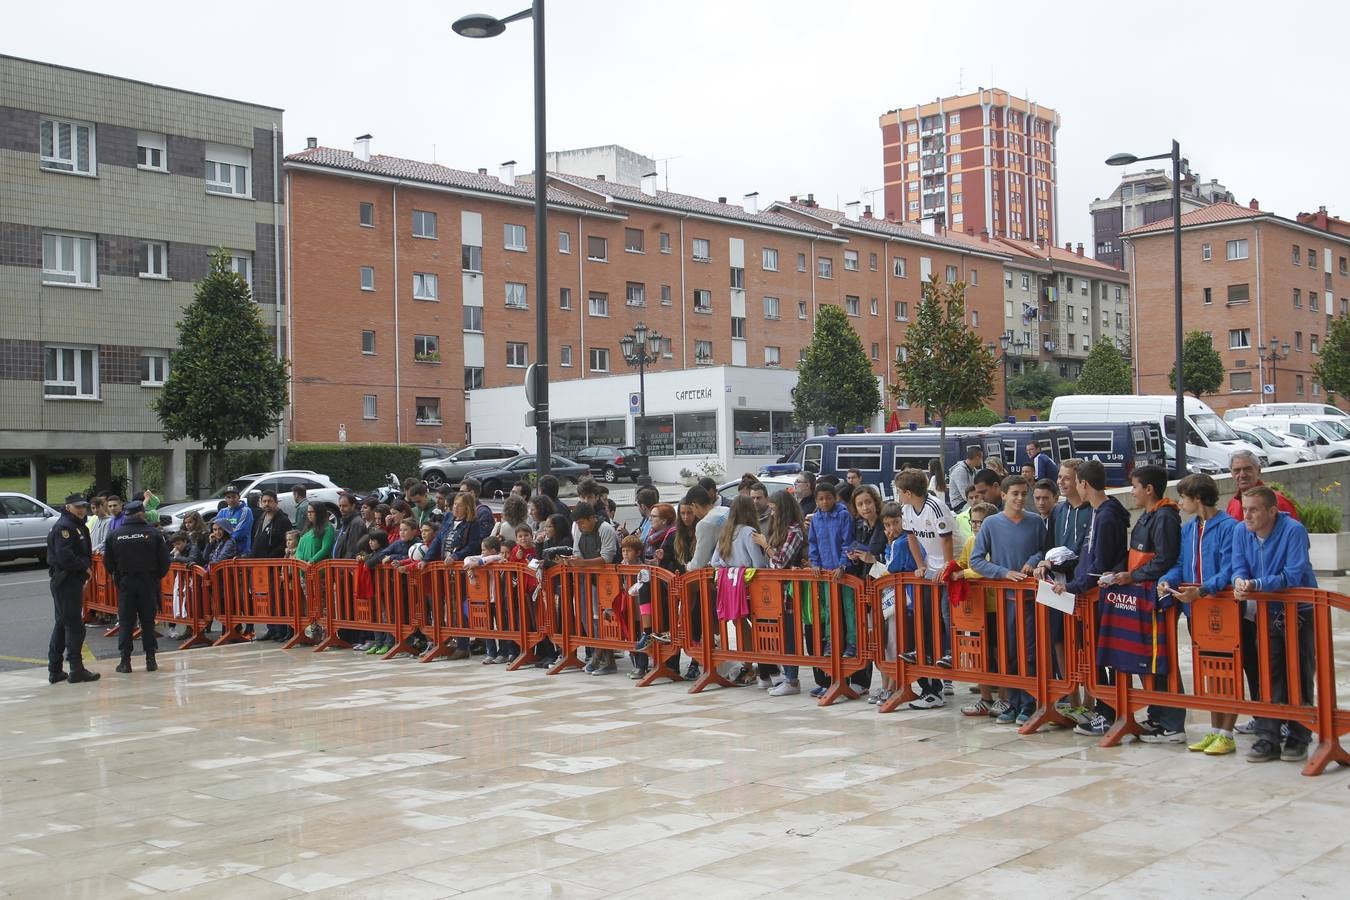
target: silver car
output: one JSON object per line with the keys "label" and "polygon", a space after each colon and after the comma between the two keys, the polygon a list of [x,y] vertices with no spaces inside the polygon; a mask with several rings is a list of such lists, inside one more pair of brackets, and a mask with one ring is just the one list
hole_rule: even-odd
{"label": "silver car", "polygon": [[0,492],[0,561],[21,557],[34,557],[41,563],[46,563],[46,543],[49,532],[56,522],[58,511],[26,494],[18,492]]}
{"label": "silver car", "polygon": [[481,469],[499,467],[507,461],[525,453],[524,447],[517,444],[491,443],[478,443],[468,445],[441,459],[424,460],[421,464],[421,477],[433,488],[442,484],[455,486],[470,472]]}
{"label": "silver car", "polygon": [[309,502],[325,502],[335,506],[342,489],[327,476],[310,470],[286,470],[266,473],[256,473],[238,477],[205,500],[189,501],[161,506],[158,513],[169,516],[173,521],[164,527],[175,531],[182,527],[183,518],[190,512],[196,511],[207,521],[213,518],[223,504],[226,487],[233,487],[240,492],[241,499],[256,508],[263,489],[277,492],[280,509],[293,519],[296,510],[292,491],[297,485],[306,487]]}

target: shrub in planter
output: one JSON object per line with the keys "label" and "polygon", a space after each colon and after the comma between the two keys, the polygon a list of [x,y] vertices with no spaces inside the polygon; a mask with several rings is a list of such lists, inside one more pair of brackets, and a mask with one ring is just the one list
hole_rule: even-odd
{"label": "shrub in planter", "polygon": [[366,490],[383,484],[387,473],[393,472],[402,478],[419,472],[419,452],[416,446],[372,443],[296,443],[288,446],[287,463],[289,468],[310,469],[327,475],[340,485],[357,490]]}

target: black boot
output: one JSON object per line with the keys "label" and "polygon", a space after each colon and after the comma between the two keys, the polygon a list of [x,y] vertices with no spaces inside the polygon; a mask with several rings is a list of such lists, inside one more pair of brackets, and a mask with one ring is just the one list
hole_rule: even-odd
{"label": "black boot", "polygon": [[130,674],[132,671],[130,656],[123,656],[119,664],[115,669],[116,672],[124,674]]}
{"label": "black boot", "polygon": [[81,669],[77,671],[72,670],[68,677],[70,683],[94,682],[100,679],[100,673],[85,669]]}
{"label": "black boot", "polygon": [[153,652],[146,653],[145,668],[147,672],[152,672],[157,671],[158,667],[155,655]]}
{"label": "black boot", "polygon": [[56,684],[67,680],[68,676],[64,670],[49,671],[49,684]]}

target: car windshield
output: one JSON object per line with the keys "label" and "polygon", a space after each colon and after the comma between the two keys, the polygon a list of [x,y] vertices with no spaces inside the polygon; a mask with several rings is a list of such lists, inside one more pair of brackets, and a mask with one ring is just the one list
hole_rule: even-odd
{"label": "car windshield", "polygon": [[1227,441],[1238,440],[1237,435],[1227,423],[1213,413],[1198,413],[1190,417],[1198,429],[1210,441]]}
{"label": "car windshield", "polygon": [[234,480],[211,495],[210,499],[217,500],[224,498],[226,490],[232,488],[241,493],[252,483],[252,479],[248,478],[243,478]]}
{"label": "car windshield", "polygon": [[1263,427],[1256,427],[1251,430],[1269,446],[1276,447],[1286,447],[1290,446],[1287,441],[1274,433]]}
{"label": "car windshield", "polygon": [[1337,440],[1350,440],[1350,430],[1339,422],[1333,419],[1326,419],[1317,421],[1318,426],[1324,429],[1324,433],[1329,432],[1335,435]]}

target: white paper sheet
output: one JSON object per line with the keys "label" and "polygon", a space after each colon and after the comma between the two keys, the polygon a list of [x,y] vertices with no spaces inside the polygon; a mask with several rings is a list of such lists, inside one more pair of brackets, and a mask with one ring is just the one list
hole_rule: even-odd
{"label": "white paper sheet", "polygon": [[1071,593],[1056,593],[1053,589],[1053,582],[1039,581],[1036,597],[1036,601],[1058,611],[1071,615],[1074,613],[1076,596]]}

